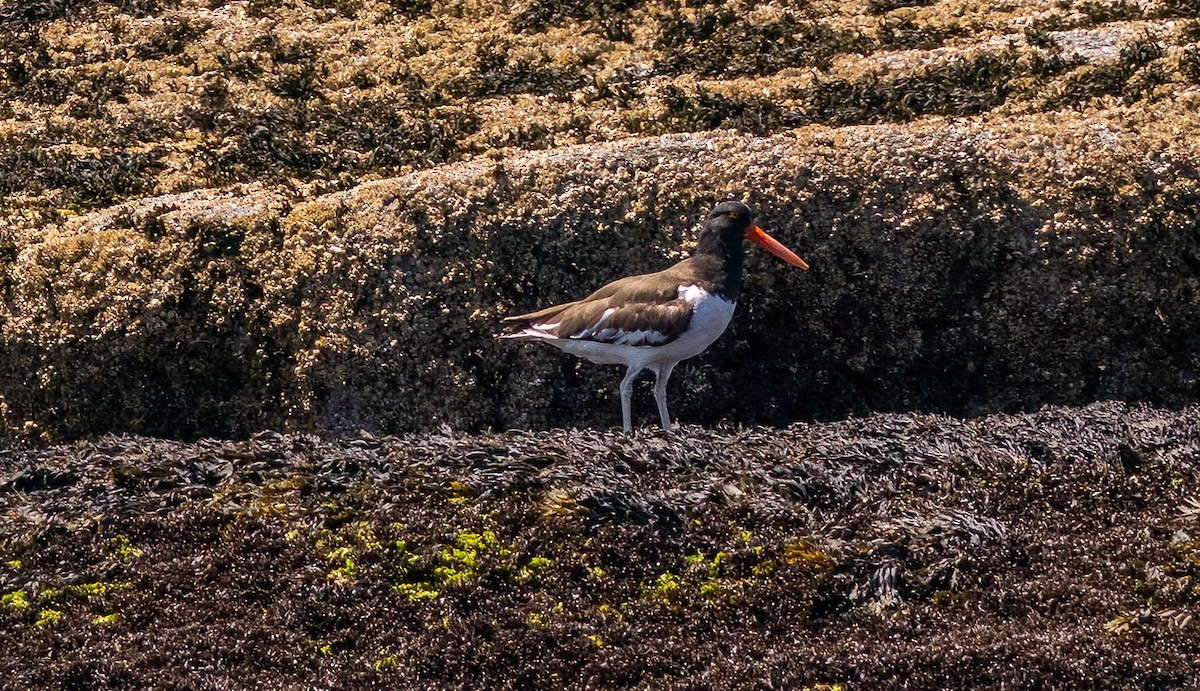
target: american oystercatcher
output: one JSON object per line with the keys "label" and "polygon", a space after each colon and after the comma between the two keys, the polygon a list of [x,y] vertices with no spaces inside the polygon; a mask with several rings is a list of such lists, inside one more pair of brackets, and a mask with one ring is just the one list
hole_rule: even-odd
{"label": "american oystercatcher", "polygon": [[627,371],[620,385],[624,432],[632,431],[631,398],[633,383],[641,370],[650,369],[656,374],[654,394],[663,429],[672,429],[666,401],[666,386],[673,369],[680,361],[699,355],[723,333],[730,321],[742,284],[744,257],[743,238],[752,241],[792,265],[808,270],[806,263],[756,225],[753,211],[743,203],[730,201],[715,206],[698,236],[694,255],[658,273],[626,277],[608,284],[584,299],[504,319],[515,326],[501,338],[543,341],[571,354],[599,363],[626,365]]}

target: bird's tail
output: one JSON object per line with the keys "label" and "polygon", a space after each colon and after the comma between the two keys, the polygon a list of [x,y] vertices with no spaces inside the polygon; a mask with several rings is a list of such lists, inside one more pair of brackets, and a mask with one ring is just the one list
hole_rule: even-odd
{"label": "bird's tail", "polygon": [[558,324],[539,324],[521,320],[506,330],[496,334],[494,338],[501,339],[519,339],[524,340],[553,339],[558,337],[546,329],[547,325],[552,328]]}
{"label": "bird's tail", "polygon": [[506,325],[505,330],[495,336],[500,339],[523,339],[527,340],[542,339],[554,339],[558,337],[554,330],[560,324],[557,316],[567,308],[576,303],[568,303],[564,305],[558,305],[537,311],[503,318],[502,322]]}

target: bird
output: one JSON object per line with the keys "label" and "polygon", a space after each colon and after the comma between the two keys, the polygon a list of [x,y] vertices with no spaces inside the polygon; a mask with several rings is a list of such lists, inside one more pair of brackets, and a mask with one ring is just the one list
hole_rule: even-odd
{"label": "bird", "polygon": [[654,396],[663,430],[672,430],[666,395],[667,383],[677,363],[703,353],[726,329],[731,320],[743,282],[744,240],[749,240],[789,264],[807,270],[808,264],[757,226],[755,214],[746,204],[732,200],[715,205],[698,235],[694,252],[687,258],[662,271],[617,279],[582,299],[502,319],[509,330],[499,338],[543,342],[571,354],[602,364],[624,365],[627,369],[620,385],[623,432],[632,432],[631,390],[638,375],[649,368],[655,375]]}

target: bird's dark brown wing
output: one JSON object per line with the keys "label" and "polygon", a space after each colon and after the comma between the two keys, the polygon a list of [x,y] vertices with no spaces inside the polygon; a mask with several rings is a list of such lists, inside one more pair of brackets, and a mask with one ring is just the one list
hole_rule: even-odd
{"label": "bird's dark brown wing", "polygon": [[584,299],[505,319],[518,329],[511,336],[546,337],[638,346],[662,345],[676,339],[687,329],[692,317],[693,306],[680,296],[681,280],[672,269],[657,273],[623,278],[601,288]]}

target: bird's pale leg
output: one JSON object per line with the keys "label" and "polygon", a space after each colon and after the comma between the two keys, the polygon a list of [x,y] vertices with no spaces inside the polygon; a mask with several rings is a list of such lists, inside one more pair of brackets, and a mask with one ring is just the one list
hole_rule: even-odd
{"label": "bird's pale leg", "polygon": [[667,406],[667,384],[676,363],[672,363],[658,366],[655,370],[656,378],[654,389],[654,395],[657,405],[660,417],[661,424],[664,430],[671,430],[672,426]]}
{"label": "bird's pale leg", "polygon": [[637,376],[641,371],[643,367],[638,367],[630,366],[620,385],[620,390],[622,409],[623,429],[627,433],[632,431],[631,400],[633,384]]}

